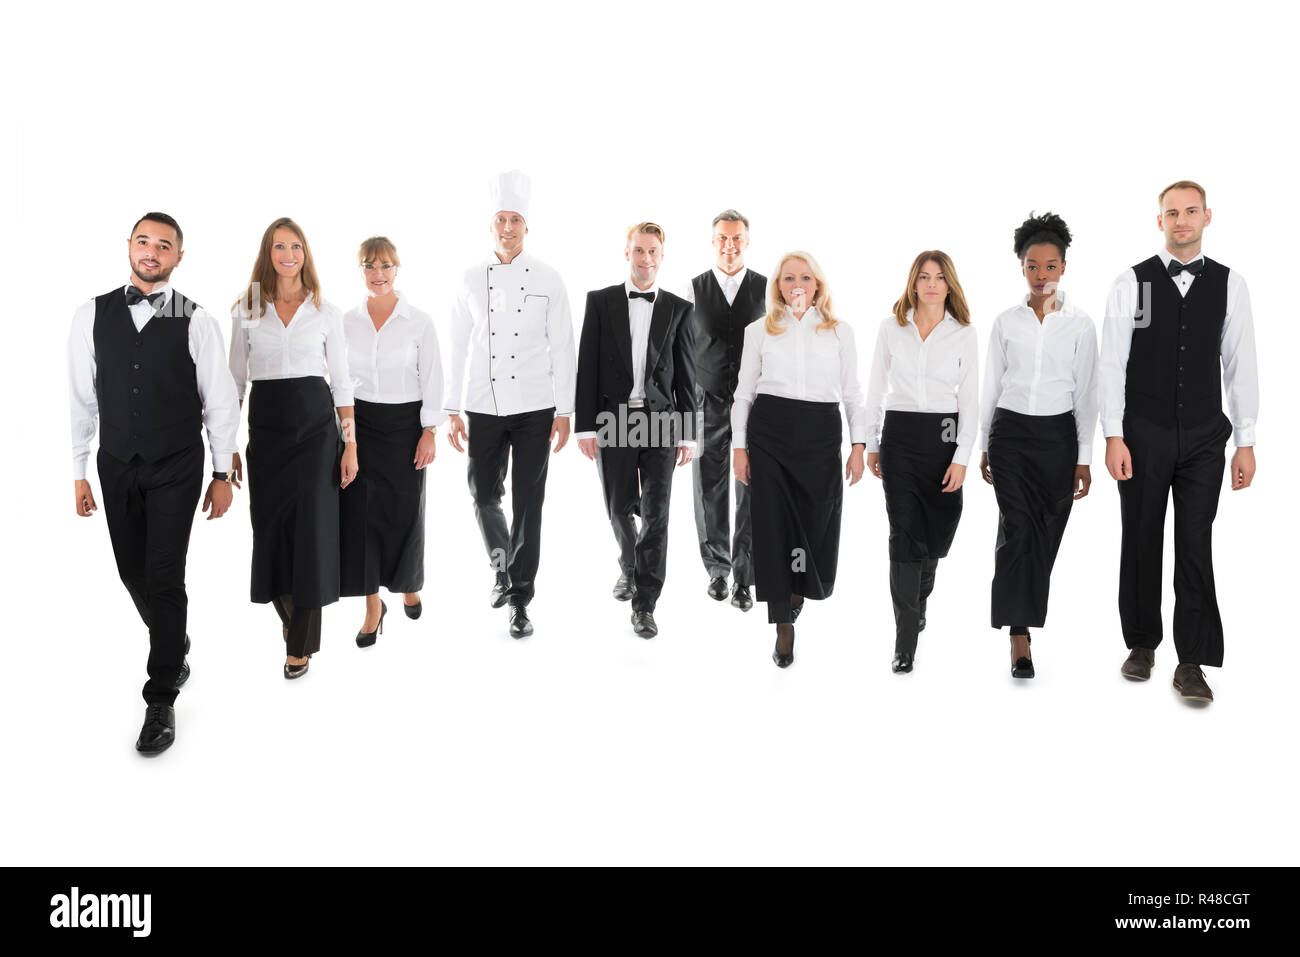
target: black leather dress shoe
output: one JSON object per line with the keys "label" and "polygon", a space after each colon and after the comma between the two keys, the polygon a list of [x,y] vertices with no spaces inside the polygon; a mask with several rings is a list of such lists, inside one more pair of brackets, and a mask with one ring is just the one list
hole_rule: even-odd
{"label": "black leather dress shoe", "polygon": [[386,614],[386,604],[381,599],[381,614],[375,631],[369,632],[358,632],[355,639],[358,647],[369,647],[374,645],[377,640],[378,634],[382,633],[383,621]]}
{"label": "black leather dress shoe", "polygon": [[490,594],[490,599],[491,607],[496,608],[504,606],[508,599],[509,582],[507,574],[499,571],[495,577],[495,583]]}
{"label": "black leather dress shoe", "polygon": [[636,587],[631,577],[627,575],[620,575],[615,584],[612,590],[612,594],[615,599],[619,601],[628,601],[636,594]]}
{"label": "black leather dress shoe", "polygon": [[631,616],[634,633],[646,640],[657,636],[658,629],[652,613],[648,611],[634,611]]}
{"label": "black leather dress shoe", "polygon": [[[182,664],[178,672],[177,678],[175,682],[175,688],[180,689],[188,680],[191,673],[187,658],[183,658]],[[188,655],[191,645],[190,638],[186,634],[184,646],[184,655]]]}
{"label": "black leather dress shoe", "polygon": [[711,577],[707,590],[708,596],[717,601],[722,601],[726,599],[728,591],[726,577]]}
{"label": "black leather dress shoe", "polygon": [[914,654],[899,652],[894,657],[892,663],[892,671],[897,674],[909,673],[913,670],[914,660]]}
{"label": "black leather dress shoe", "polygon": [[136,743],[136,749],[140,754],[155,755],[164,751],[174,743],[175,735],[175,714],[172,706],[163,704],[149,704],[147,708],[142,728]]}
{"label": "black leather dress shoe", "polygon": [[518,639],[533,634],[534,629],[527,613],[526,607],[522,605],[512,605],[509,614],[509,630],[511,637]]}
{"label": "black leather dress shoe", "polygon": [[404,612],[409,619],[415,620],[419,619],[422,613],[422,600],[413,605],[408,605],[404,603]]}
{"label": "black leather dress shoe", "polygon": [[730,604],[744,612],[749,611],[753,606],[753,600],[748,586],[735,585],[733,589]]}

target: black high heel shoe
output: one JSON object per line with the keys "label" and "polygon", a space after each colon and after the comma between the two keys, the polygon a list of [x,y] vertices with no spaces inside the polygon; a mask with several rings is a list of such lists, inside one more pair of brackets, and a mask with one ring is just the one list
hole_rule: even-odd
{"label": "black high heel shoe", "polygon": [[284,677],[287,679],[295,679],[300,677],[308,671],[309,664],[311,656],[309,654],[302,665],[292,665],[286,662],[284,666]]}
{"label": "black high heel shoe", "polygon": [[408,619],[415,620],[420,618],[422,611],[422,601],[418,601],[413,605],[403,604],[404,611]]}
{"label": "black high heel shoe", "polygon": [[369,632],[358,632],[356,639],[356,643],[358,647],[367,647],[372,646],[376,643],[378,634],[382,632],[384,615],[386,615],[386,605],[381,599],[381,614],[375,631]]}
{"label": "black high heel shoe", "polygon": [[[794,662],[793,647],[795,634],[792,622],[791,627],[790,652],[783,653],[775,649],[772,655],[773,660],[779,668],[787,668]],[[778,635],[778,644],[780,639]]]}
{"label": "black high heel shoe", "polygon": [[[1015,678],[1028,679],[1035,677],[1035,672],[1032,659],[1028,657],[1022,656],[1016,658],[1012,665],[1011,672],[1011,676]],[[1025,636],[1028,644],[1032,645],[1032,639],[1027,632]]]}

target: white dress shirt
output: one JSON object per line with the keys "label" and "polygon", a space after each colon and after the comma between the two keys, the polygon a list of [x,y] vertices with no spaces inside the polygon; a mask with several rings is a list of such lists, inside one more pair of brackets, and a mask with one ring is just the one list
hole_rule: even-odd
{"label": "white dress shirt", "polygon": [[[224,347],[216,319],[199,307],[191,316],[188,329],[188,351],[194,362],[198,392],[203,408],[203,421],[208,435],[214,471],[230,471],[236,446],[240,412],[234,383],[224,360]],[[93,299],[76,309],[68,342],[68,358],[74,479],[85,479],[90,443],[97,431],[98,405],[95,383],[97,369],[94,342],[95,303]],[[154,284],[152,292],[162,292],[164,297],[153,306],[146,299],[127,308],[138,332],[170,303],[173,291],[168,283]]]}
{"label": "white dress shirt", "polygon": [[[747,267],[743,266],[735,275],[729,276],[715,265],[712,269],[713,275],[729,306],[734,304],[734,300],[747,274]],[[694,287],[693,282],[687,282],[682,296],[693,305],[695,304]]]}
{"label": "white dress shirt", "polygon": [[348,348],[348,361],[356,399],[370,402],[394,404],[421,401],[421,426],[426,427],[439,425],[448,418],[442,410],[442,372],[436,331],[431,316],[410,305],[399,290],[396,305],[387,320],[376,330],[365,301],[345,314],[344,327]]}
{"label": "white dress shirt", "polygon": [[[1246,283],[1239,273],[1230,269],[1227,282],[1227,310],[1220,337],[1220,352],[1223,371],[1223,384],[1236,447],[1255,446],[1255,427],[1259,403],[1258,372],[1252,312]],[[1136,274],[1130,267],[1115,280],[1108,298],[1104,322],[1099,373],[1099,396],[1102,431],[1105,437],[1123,437],[1126,374],[1138,298]],[[1184,298],[1196,277],[1185,271],[1172,279]],[[1163,247],[1158,254],[1166,269],[1174,257]],[[1198,253],[1190,262],[1203,257]]]}
{"label": "white dress shirt", "polygon": [[625,293],[628,297],[628,309],[631,338],[632,384],[629,400],[645,400],[645,376],[651,324],[654,305],[652,301],[640,297],[631,299],[632,292],[649,294],[657,299],[659,292],[657,282],[647,290],[639,290],[629,279],[624,282]]}
{"label": "white dress shirt", "polygon": [[978,450],[987,451],[988,433],[996,407],[1023,414],[1050,416],[1072,411],[1075,415],[1078,448],[1076,463],[1089,466],[1097,416],[1097,342],[1094,322],[1060,291],[1056,293],[1058,309],[1045,315],[1041,324],[1029,303],[1029,295],[1018,305],[1001,313],[995,320],[989,340],[982,396]]}
{"label": "white dress shirt", "polygon": [[346,336],[343,327],[343,317],[338,308],[323,300],[318,310],[309,296],[298,308],[287,327],[281,320],[273,303],[263,307],[258,303],[252,304],[261,314],[252,319],[246,303],[241,302],[232,309],[232,337],[229,363],[240,401],[245,398],[249,381],[315,376],[327,377],[336,407],[353,406],[353,387],[348,365]]}
{"label": "white dress shirt", "polygon": [[735,448],[746,448],[747,421],[757,394],[768,394],[796,400],[842,403],[848,421],[850,443],[867,443],[867,414],[858,374],[855,340],[852,328],[841,320],[833,330],[817,330],[824,318],[814,305],[798,320],[787,306],[783,322],[785,331],[778,335],[767,334],[765,317],[760,317],[746,326],[737,387],[732,406],[732,443]]}
{"label": "white dress shirt", "polygon": [[568,297],[559,272],[521,251],[508,265],[493,257],[467,270],[451,312],[449,375],[443,409],[457,415],[463,410],[500,416],[514,415],[554,407],[557,417],[571,415],[574,407],[576,356]]}
{"label": "white dress shirt", "polygon": [[882,321],[878,332],[866,397],[869,420],[867,452],[878,452],[886,410],[934,413],[958,413],[958,431],[952,463],[966,466],[978,432],[979,405],[978,386],[978,345],[974,326],[961,324],[950,314],[946,314],[923,341],[915,325],[913,311],[908,311],[906,325],[900,326],[893,315]]}

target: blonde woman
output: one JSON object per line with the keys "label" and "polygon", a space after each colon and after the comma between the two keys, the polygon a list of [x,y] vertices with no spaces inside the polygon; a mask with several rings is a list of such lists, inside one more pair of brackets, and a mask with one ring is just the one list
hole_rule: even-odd
{"label": "blonde woman", "polygon": [[838,560],[843,488],[840,480],[842,439],[840,405],[848,418],[852,449],[843,475],[853,485],[863,476],[867,421],[858,375],[853,330],[834,315],[829,286],[821,268],[811,254],[795,251],[784,256],[769,285],[767,317],[746,327],[738,385],[732,410],[733,464],[736,478],[750,487],[754,572],[757,599],[767,602],[769,622],[776,625],[775,663],[783,669],[793,663],[794,625],[806,599],[824,599],[832,594]]}
{"label": "blonde woman", "polygon": [[[353,397],[341,311],[321,298],[319,281],[304,232],[292,219],[280,218],[266,228],[247,291],[232,310],[231,372],[242,404],[250,380],[248,458],[250,511],[253,529],[251,601],[275,605],[286,646],[285,678],[296,679],[307,672],[309,658],[320,648],[321,610],[339,598],[339,489],[348,487],[358,473],[358,453],[353,431]],[[236,478],[243,478],[239,454],[233,456]],[[345,445],[340,456],[340,426]]]}
{"label": "blonde woman", "polygon": [[365,620],[355,639],[360,648],[375,644],[387,610],[378,593],[380,587],[402,594],[405,616],[416,620],[423,611],[419,593],[424,581],[425,515],[425,468],[436,459],[436,427],[448,418],[441,408],[442,371],[437,337],[431,317],[413,306],[395,287],[400,263],[395,245],[384,236],[369,237],[359,248],[358,262],[366,289],[366,299],[344,316],[350,370],[354,383],[357,438],[366,448],[367,467],[341,496],[341,591],[344,596],[366,596]]}
{"label": "blonde woman", "polygon": [[978,424],[978,348],[968,306],[951,259],[939,250],[919,253],[911,266],[907,287],[879,329],[865,401],[869,417],[867,467],[883,484],[889,521],[890,584],[896,624],[894,673],[911,673],[920,630],[924,630],[926,602],[933,588],[938,561],[949,551],[962,511],[962,487]]}

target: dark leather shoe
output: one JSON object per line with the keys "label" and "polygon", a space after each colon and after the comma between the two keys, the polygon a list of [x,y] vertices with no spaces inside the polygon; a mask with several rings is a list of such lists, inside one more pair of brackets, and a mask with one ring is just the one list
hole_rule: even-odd
{"label": "dark leather shoe", "polygon": [[749,611],[753,606],[753,600],[748,586],[735,585],[733,589],[730,604],[744,612]]}
{"label": "dark leather shoe", "polygon": [[507,574],[499,571],[495,577],[495,583],[490,594],[490,599],[491,607],[495,608],[499,608],[505,605],[508,599],[509,582]]}
{"label": "dark leather shoe", "polygon": [[634,633],[640,637],[647,639],[655,637],[659,631],[651,611],[634,611],[631,616],[631,621]]}
{"label": "dark leather shoe", "polygon": [[636,587],[631,577],[627,575],[620,575],[615,584],[612,590],[612,594],[615,599],[619,601],[628,601],[635,595]]}
{"label": "dark leather shoe", "polygon": [[164,751],[174,743],[175,735],[175,714],[172,706],[163,704],[152,704],[147,706],[146,713],[141,731],[136,743],[136,749],[140,754],[155,755]]}
{"label": "dark leather shoe", "polygon": [[[188,681],[191,672],[187,658],[183,657],[182,664],[178,672],[177,678],[175,682],[175,688],[179,689]],[[191,647],[190,637],[186,634],[184,646],[184,655],[188,655]]]}
{"label": "dark leather shoe", "polygon": [[893,673],[898,674],[908,673],[912,672],[914,663],[914,654],[899,652],[894,657],[891,665]]}
{"label": "dark leather shoe", "polygon": [[783,669],[788,667],[794,662],[794,656],[792,652],[785,654],[774,651],[772,657],[777,666]]}
{"label": "dark leather shoe", "polygon": [[1154,664],[1155,654],[1154,649],[1134,647],[1120,669],[1123,676],[1132,680],[1140,681],[1149,679],[1151,675],[1151,670]]}
{"label": "dark leather shoe", "polygon": [[1200,667],[1194,664],[1179,664],[1176,668],[1173,679],[1173,687],[1178,690],[1183,699],[1209,703],[1213,701],[1213,694],[1207,683]]}
{"label": "dark leather shoe", "polygon": [[284,677],[287,679],[295,679],[300,677],[308,671],[310,659],[311,656],[307,656],[307,660],[301,665],[292,665],[286,662],[284,666]]}
{"label": "dark leather shoe", "polygon": [[358,647],[369,647],[374,645],[377,640],[378,634],[382,633],[383,621],[386,614],[386,604],[381,599],[381,614],[375,631],[369,632],[358,632],[355,639]]}
{"label": "dark leather shoe", "polygon": [[415,620],[419,619],[422,613],[422,601],[417,601],[416,605],[411,605],[403,604],[405,614],[410,619]]}
{"label": "dark leather shoe", "polygon": [[919,619],[918,626],[918,632],[924,631],[926,627],[926,618],[922,614]]}
{"label": "dark leather shoe", "polygon": [[511,636],[516,639],[532,635],[534,630],[533,625],[528,616],[525,605],[512,605],[509,614],[509,631]]}
{"label": "dark leather shoe", "polygon": [[728,590],[726,577],[711,577],[707,590],[708,596],[717,601],[722,601],[726,599]]}

